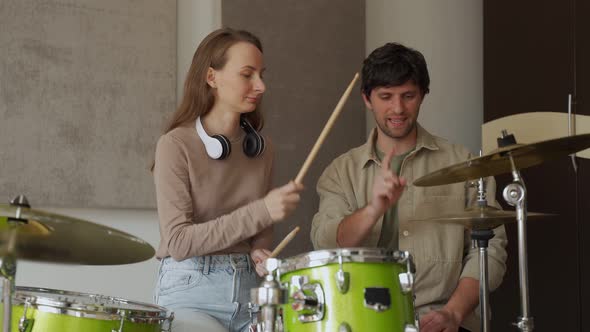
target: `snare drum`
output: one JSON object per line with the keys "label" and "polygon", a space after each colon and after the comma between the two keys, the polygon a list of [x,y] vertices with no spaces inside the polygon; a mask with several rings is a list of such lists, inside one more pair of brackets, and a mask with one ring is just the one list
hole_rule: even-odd
{"label": "snare drum", "polygon": [[417,331],[417,318],[414,310],[412,260],[408,252],[371,248],[351,248],[347,249],[323,250],[310,252],[281,261],[278,271],[279,278],[283,286],[288,289],[288,303],[282,306],[282,315],[279,320],[285,332],[338,331],[346,331],[350,332],[369,331],[408,332]]}
{"label": "snare drum", "polygon": [[48,289],[25,287],[16,287],[16,291],[13,295],[12,324],[12,331],[48,332],[77,331],[91,332],[95,331],[122,332],[155,332],[170,331],[173,313],[160,306],[130,301],[113,297]]}

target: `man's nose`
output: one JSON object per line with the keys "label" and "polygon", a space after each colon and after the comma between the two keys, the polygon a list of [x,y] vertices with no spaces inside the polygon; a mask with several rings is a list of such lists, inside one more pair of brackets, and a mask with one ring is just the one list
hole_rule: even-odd
{"label": "man's nose", "polygon": [[404,106],[402,102],[401,97],[397,96],[393,96],[395,97],[391,98],[391,107],[394,113],[399,114],[403,113],[404,109]]}

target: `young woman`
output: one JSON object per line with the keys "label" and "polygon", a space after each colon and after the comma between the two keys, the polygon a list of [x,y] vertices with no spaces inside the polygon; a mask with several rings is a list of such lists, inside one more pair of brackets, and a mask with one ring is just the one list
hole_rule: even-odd
{"label": "young woman", "polygon": [[161,239],[156,255],[161,261],[155,293],[156,303],[175,311],[174,331],[247,331],[250,320],[248,309],[250,289],[258,286],[257,271],[260,276],[265,272],[262,263],[270,254],[269,248],[272,242],[272,225],[284,219],[297,207],[302,186],[293,182],[270,191],[273,155],[272,144],[257,132],[263,127],[263,118],[258,106],[266,87],[262,78],[264,70],[262,47],[258,38],[248,32],[225,28],[214,31],[203,40],[195,52],[185,83],[183,100],[157,144],[153,172],[155,180]]}

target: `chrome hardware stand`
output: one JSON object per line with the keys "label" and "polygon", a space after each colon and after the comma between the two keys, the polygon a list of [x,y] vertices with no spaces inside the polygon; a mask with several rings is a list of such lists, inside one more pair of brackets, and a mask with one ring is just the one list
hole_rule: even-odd
{"label": "chrome hardware stand", "polygon": [[261,321],[258,330],[261,332],[275,332],[275,325],[277,318],[277,312],[278,306],[284,304],[287,297],[286,292],[275,279],[273,275],[279,266],[279,261],[274,258],[268,258],[265,263],[266,268],[269,273],[265,278],[260,287],[251,289],[251,299],[252,303],[259,305],[261,312]]}
{"label": "chrome hardware stand", "polygon": [[9,217],[7,220],[9,236],[5,248],[8,254],[4,257],[0,257],[0,277],[2,277],[2,301],[4,306],[3,311],[3,332],[11,332],[12,316],[12,296],[15,287],[16,259],[13,255],[16,247],[16,233],[18,225],[28,221],[21,219],[21,208],[31,208],[25,196],[20,195],[10,201],[10,205],[17,206],[15,217]]}
{"label": "chrome hardware stand", "polygon": [[[12,314],[12,295],[15,285],[14,283],[16,270],[16,261],[12,256],[7,256],[0,258],[0,274],[3,279],[2,282],[2,296],[4,308],[3,309],[3,332],[11,332]],[[13,230],[11,230],[12,234],[15,234]]]}
{"label": "chrome hardware stand", "polygon": [[[529,290],[528,285],[527,238],[526,229],[527,214],[526,197],[526,187],[519,171],[516,166],[513,158],[509,152],[507,152],[511,165],[513,182],[507,185],[503,191],[503,197],[508,204],[516,207],[517,218],[519,265],[520,294],[521,308],[521,315],[518,319],[518,323],[513,323],[522,331],[526,332],[533,331],[534,325],[533,317],[530,316]],[[500,140],[508,137],[507,133],[504,129]]]}
{"label": "chrome hardware stand", "polygon": [[[487,251],[489,240],[495,236],[493,229],[476,229],[471,231],[471,238],[479,250],[479,258],[480,276],[479,285],[480,307],[480,315],[481,317],[480,328],[482,332],[486,332],[490,331],[489,279],[488,268],[488,253]],[[487,206],[486,185],[483,178],[479,178],[476,184],[477,186],[477,199],[476,203],[478,207],[483,207]]]}
{"label": "chrome hardware stand", "polygon": [[489,229],[487,230],[472,230],[471,235],[472,240],[476,241],[479,250],[480,270],[479,292],[480,298],[481,331],[486,332],[490,331],[489,300],[489,289],[488,266],[488,256],[487,249],[489,240],[493,238],[495,234],[493,230]]}

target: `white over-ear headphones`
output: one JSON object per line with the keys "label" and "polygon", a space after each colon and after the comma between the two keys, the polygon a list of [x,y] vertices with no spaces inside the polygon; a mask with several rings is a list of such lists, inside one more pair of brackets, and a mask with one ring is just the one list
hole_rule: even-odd
{"label": "white over-ear headphones", "polygon": [[231,151],[231,145],[229,141],[225,136],[221,135],[217,135],[209,136],[205,131],[203,127],[199,116],[196,121],[196,128],[198,135],[201,139],[205,146],[206,151],[209,156],[213,159],[224,159],[228,156]]}
{"label": "white over-ear headphones", "polygon": [[[220,160],[227,158],[231,152],[231,143],[224,135],[216,135],[210,136],[205,132],[199,116],[196,121],[196,128],[198,135],[203,143],[204,143],[207,154],[213,159]],[[243,143],[243,152],[249,157],[256,157],[260,155],[264,152],[265,144],[264,138],[259,134],[256,131],[244,117],[241,117],[240,122],[241,127],[246,133]]]}

